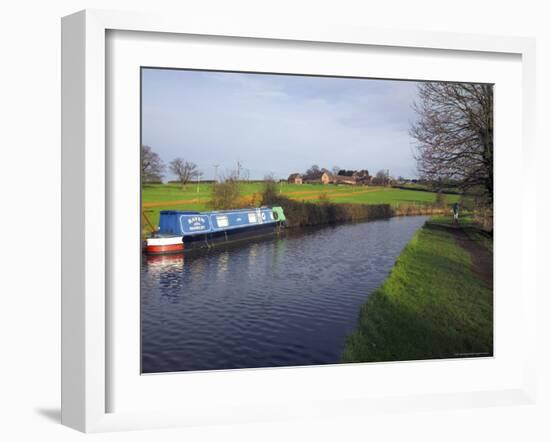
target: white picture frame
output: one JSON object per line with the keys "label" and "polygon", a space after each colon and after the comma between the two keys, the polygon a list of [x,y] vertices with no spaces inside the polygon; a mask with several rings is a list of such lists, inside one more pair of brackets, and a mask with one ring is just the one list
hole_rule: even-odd
{"label": "white picture frame", "polygon": [[[109,299],[109,246],[113,230],[109,228],[110,205],[106,121],[109,117],[106,70],[108,59],[106,36],[108,32],[150,32],[172,35],[211,36],[281,41],[290,46],[305,42],[309,44],[337,44],[339,48],[365,46],[383,48],[421,49],[442,53],[470,53],[481,59],[487,54],[503,54],[517,57],[521,66],[521,94],[520,149],[516,153],[522,158],[524,174],[531,167],[534,154],[533,132],[535,97],[535,48],[533,40],[522,38],[348,28],[343,26],[319,27],[309,24],[300,28],[277,24],[271,27],[245,22],[217,23],[143,14],[94,10],[86,10],[63,18],[62,25],[62,369],[62,424],[86,432],[193,425],[221,422],[243,422],[300,417],[362,414],[380,410],[391,412],[414,409],[451,408],[533,402],[536,391],[534,356],[534,339],[528,340],[518,362],[522,367],[521,375],[500,387],[464,389],[460,392],[450,392],[443,383],[425,394],[409,394],[396,391],[374,397],[361,394],[334,393],[326,398],[317,397],[254,405],[253,399],[232,404],[231,413],[198,407],[194,411],[182,406],[180,410],[113,410],[109,403],[109,395],[114,387],[110,373],[114,359],[109,338],[109,328],[114,320]],[[531,268],[523,266],[521,272],[521,306],[523,315],[519,318],[527,336],[534,336],[536,295]],[[259,385],[284,373],[300,373],[300,369],[275,369],[270,371],[240,371],[236,374],[219,373],[207,378],[193,378],[206,385],[215,378],[220,382]],[[536,194],[520,188],[517,193],[522,200],[520,259],[535,251],[534,229],[530,229]],[[358,375],[367,368],[361,363],[347,368],[346,375]],[[326,376],[337,376],[344,367],[333,366],[323,369]],[[451,373],[464,368],[459,361],[453,366],[439,366]],[[395,364],[375,364],[378,370],[395,370]],[[408,365],[409,369],[422,370],[424,365]]]}

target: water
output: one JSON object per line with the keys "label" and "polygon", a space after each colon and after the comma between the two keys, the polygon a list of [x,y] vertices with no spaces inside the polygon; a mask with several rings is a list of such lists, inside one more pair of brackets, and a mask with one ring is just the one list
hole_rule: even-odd
{"label": "water", "polygon": [[199,255],[143,257],[141,271],[142,345],[142,369],[143,373],[219,369],[327,364],[339,362],[346,338],[356,327],[360,307],[388,275],[397,257],[415,232],[426,221],[426,216],[399,218],[287,233],[283,236],[213,251]]}

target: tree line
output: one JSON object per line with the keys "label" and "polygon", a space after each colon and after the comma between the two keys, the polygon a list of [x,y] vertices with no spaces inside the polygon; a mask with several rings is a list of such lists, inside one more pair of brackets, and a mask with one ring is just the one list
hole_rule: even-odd
{"label": "tree line", "polygon": [[[147,184],[162,182],[167,166],[156,152],[148,145],[141,145],[141,175],[142,183]],[[169,171],[177,177],[183,189],[185,188],[186,184],[203,176],[203,174],[195,163],[187,161],[180,157],[172,159],[168,165]]]}

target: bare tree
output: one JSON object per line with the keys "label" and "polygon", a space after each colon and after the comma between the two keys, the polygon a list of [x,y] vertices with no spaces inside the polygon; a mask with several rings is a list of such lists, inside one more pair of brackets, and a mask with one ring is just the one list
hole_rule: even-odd
{"label": "bare tree", "polygon": [[197,165],[191,162],[186,161],[179,157],[172,160],[169,165],[170,170],[173,174],[177,176],[181,184],[182,190],[185,189],[186,184],[193,179],[199,176],[199,173]]}
{"label": "bare tree", "polygon": [[322,173],[320,167],[317,165],[312,165],[303,175],[303,179],[305,180],[309,180],[318,179]]}
{"label": "bare tree", "polygon": [[388,182],[387,170],[379,170],[376,174],[372,180],[372,184],[377,185],[383,185],[385,186]]}
{"label": "bare tree", "polygon": [[337,175],[338,175],[341,169],[340,167],[335,165],[331,169],[332,174],[336,176]]}
{"label": "bare tree", "polygon": [[238,208],[239,204],[241,204],[241,185],[239,181],[238,172],[236,171],[232,171],[227,175],[222,177],[216,182],[212,183],[212,188],[211,199],[208,205],[213,209],[219,210],[228,209],[233,209]]}
{"label": "bare tree", "polygon": [[427,82],[418,86],[419,97],[414,107],[420,119],[412,125],[410,133],[418,142],[416,156],[419,174],[433,181],[444,179],[459,180],[463,189],[480,189],[490,205],[492,205],[493,191],[493,86],[488,84],[443,83]]}
{"label": "bare tree", "polygon": [[159,155],[153,151],[151,147],[147,145],[141,145],[141,179],[143,184],[145,184],[157,182],[161,182],[164,174],[165,166]]}

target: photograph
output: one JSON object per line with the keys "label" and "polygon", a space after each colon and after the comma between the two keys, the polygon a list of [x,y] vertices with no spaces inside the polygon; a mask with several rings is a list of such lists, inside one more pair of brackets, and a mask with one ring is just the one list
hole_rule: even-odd
{"label": "photograph", "polygon": [[181,69],[151,66],[141,68],[140,138],[141,196],[139,241],[141,246],[140,290],[141,374],[362,363],[493,357],[493,104],[494,84],[276,73]]}

